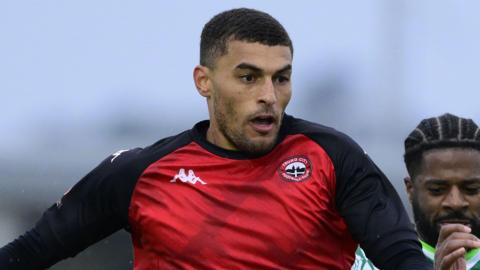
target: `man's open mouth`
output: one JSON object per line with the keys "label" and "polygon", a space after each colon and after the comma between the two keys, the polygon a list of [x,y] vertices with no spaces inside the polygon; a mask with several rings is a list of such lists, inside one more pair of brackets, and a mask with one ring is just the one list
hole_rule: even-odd
{"label": "man's open mouth", "polygon": [[250,121],[254,130],[258,132],[258,133],[265,134],[271,131],[274,127],[277,122],[275,117],[272,115],[268,115],[264,114],[266,115],[260,115],[253,117]]}

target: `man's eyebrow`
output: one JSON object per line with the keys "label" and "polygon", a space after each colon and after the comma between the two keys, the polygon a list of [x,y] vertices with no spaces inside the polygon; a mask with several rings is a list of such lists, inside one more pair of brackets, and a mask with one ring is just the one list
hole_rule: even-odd
{"label": "man's eyebrow", "polygon": [[[252,64],[245,63],[241,63],[234,68],[236,69],[248,69],[252,70],[256,72],[260,72],[264,71],[260,68]],[[288,64],[286,65],[274,73],[277,74],[282,73],[288,71],[289,71],[292,69],[292,65],[290,64]]]}
{"label": "man's eyebrow", "polygon": [[292,65],[290,64],[288,64],[276,72],[276,74],[283,73],[289,71],[291,71],[292,67]]}
{"label": "man's eyebrow", "polygon": [[443,179],[425,179],[424,183],[427,184],[433,184],[444,185],[448,183],[448,181]]}
{"label": "man's eyebrow", "polygon": [[467,178],[469,179],[464,179],[463,182],[463,184],[467,185],[470,184],[479,184],[480,182],[480,178]]}
{"label": "man's eyebrow", "polygon": [[246,63],[241,63],[234,68],[236,69],[248,69],[252,70],[256,72],[261,72],[262,70],[262,69],[254,65]]}

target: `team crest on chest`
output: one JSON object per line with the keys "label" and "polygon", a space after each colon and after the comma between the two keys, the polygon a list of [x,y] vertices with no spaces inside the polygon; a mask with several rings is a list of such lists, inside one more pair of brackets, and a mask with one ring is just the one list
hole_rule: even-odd
{"label": "team crest on chest", "polygon": [[309,160],[306,156],[294,156],[290,157],[282,162],[278,171],[280,175],[283,179],[288,181],[299,182],[304,181],[310,177],[312,173],[312,166]]}

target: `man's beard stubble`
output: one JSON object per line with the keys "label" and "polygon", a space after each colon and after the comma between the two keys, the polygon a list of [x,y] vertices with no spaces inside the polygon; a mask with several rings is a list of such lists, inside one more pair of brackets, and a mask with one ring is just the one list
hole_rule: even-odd
{"label": "man's beard stubble", "polygon": [[[214,107],[218,108],[214,112],[214,116],[218,124],[219,129],[228,141],[233,145],[240,151],[253,155],[257,156],[265,154],[272,150],[276,142],[278,137],[278,133],[269,141],[255,142],[249,139],[247,135],[240,129],[236,130],[231,127],[236,126],[240,127],[245,124],[239,119],[236,118],[237,114],[233,109],[233,105],[231,101],[224,101],[223,108],[226,110],[220,110],[219,104],[215,104],[217,100],[214,98]],[[267,108],[261,112],[270,112],[273,110]],[[232,119],[227,119],[229,115]],[[229,126],[229,121],[231,122]],[[280,126],[280,123],[277,124]]]}
{"label": "man's beard stubble", "polygon": [[412,199],[412,208],[417,232],[420,238],[434,248],[438,239],[439,233],[438,229],[437,229],[436,225],[430,223],[426,216],[420,208],[419,203],[416,197]]}
{"label": "man's beard stubble", "polygon": [[421,208],[417,196],[414,196],[412,202],[412,208],[417,232],[419,235],[420,239],[429,244],[430,246],[435,247],[438,240],[440,228],[439,224],[440,220],[444,220],[465,219],[469,220],[472,227],[472,234],[478,237],[480,236],[480,224],[478,220],[473,218],[468,217],[466,214],[460,211],[451,211],[441,216],[436,218],[432,223],[429,218],[425,214]]}

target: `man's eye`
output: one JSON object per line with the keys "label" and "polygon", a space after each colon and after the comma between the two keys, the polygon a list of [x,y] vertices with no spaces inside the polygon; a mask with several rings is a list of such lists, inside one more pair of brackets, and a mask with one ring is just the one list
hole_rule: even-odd
{"label": "man's eye", "polygon": [[444,190],[445,189],[435,187],[431,187],[427,189],[431,195],[439,195],[443,194]]}
{"label": "man's eye", "polygon": [[240,76],[240,79],[245,82],[248,83],[254,82],[255,80],[255,79],[254,75],[248,74]]}
{"label": "man's eye", "polygon": [[276,81],[281,84],[288,82],[290,79],[289,77],[283,76],[278,76],[277,78],[276,76]]}
{"label": "man's eye", "polygon": [[475,195],[479,193],[480,193],[480,188],[472,187],[467,187],[464,189],[466,194],[471,195]]}

